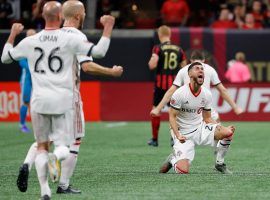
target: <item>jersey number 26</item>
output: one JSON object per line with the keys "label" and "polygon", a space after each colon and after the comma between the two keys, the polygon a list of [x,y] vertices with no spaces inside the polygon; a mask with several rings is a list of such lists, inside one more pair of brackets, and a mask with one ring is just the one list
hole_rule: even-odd
{"label": "jersey number 26", "polygon": [[[49,70],[54,73],[58,73],[61,71],[63,64],[63,62],[62,59],[58,56],[54,54],[61,48],[57,47],[53,49],[52,49],[50,53],[48,58],[48,62]],[[37,59],[35,63],[34,70],[34,72],[44,74],[47,72],[43,69],[39,68],[39,66],[38,66],[40,62],[44,57],[44,51],[43,49],[39,47],[35,47],[34,49],[40,53],[40,55]],[[57,69],[53,68],[52,63],[54,61],[58,61],[59,63],[59,65]]]}

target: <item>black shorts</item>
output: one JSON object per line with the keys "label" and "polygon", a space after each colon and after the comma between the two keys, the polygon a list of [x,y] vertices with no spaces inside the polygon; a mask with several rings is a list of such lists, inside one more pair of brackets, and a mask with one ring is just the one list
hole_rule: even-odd
{"label": "black shorts", "polygon": [[160,88],[155,87],[154,89],[153,102],[153,106],[154,106],[156,107],[161,101],[165,94],[167,90],[164,90]]}

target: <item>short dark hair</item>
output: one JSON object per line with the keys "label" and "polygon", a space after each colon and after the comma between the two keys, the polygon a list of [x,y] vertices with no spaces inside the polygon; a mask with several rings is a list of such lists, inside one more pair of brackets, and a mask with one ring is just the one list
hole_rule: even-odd
{"label": "short dark hair", "polygon": [[199,50],[194,50],[191,52],[190,59],[191,60],[205,60],[205,57],[203,52]]}
{"label": "short dark hair", "polygon": [[202,63],[198,62],[193,62],[195,63],[190,64],[188,68],[188,72],[196,65],[201,65],[202,67]]}

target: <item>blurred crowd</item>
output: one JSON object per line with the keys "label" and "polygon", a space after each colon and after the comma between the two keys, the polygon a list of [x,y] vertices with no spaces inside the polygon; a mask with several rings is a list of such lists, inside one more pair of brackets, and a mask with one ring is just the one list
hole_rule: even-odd
{"label": "blurred crowd", "polygon": [[[113,15],[116,19],[116,28],[131,29],[152,29],[164,24],[171,26],[184,27],[203,27],[241,29],[260,29],[270,27],[270,0],[146,0],[90,0],[96,2],[96,11],[86,11],[88,12],[95,12],[96,19],[95,28],[102,28],[99,19],[102,15],[107,14]],[[44,27],[44,22],[41,15],[43,5],[49,0],[0,0],[0,29],[6,29],[10,28],[13,22],[21,22],[28,28],[34,28],[38,29]],[[87,4],[88,0],[83,0],[82,3]],[[59,2],[63,2],[65,0],[58,0]]]}
{"label": "blurred crowd", "polygon": [[203,27],[222,28],[245,29],[258,29],[270,27],[270,0],[149,0],[145,1],[139,0],[126,1],[110,0],[98,0],[97,27],[99,27],[98,18],[103,14],[113,14],[117,19],[117,24],[118,28],[155,28],[163,24],[173,27],[177,26],[188,27]]}

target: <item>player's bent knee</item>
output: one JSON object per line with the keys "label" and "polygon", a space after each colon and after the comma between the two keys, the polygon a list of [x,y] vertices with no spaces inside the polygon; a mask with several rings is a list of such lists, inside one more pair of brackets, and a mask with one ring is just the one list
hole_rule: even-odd
{"label": "player's bent knee", "polygon": [[189,172],[189,162],[186,158],[185,160],[181,160],[179,161],[174,165],[174,169],[176,173],[181,174],[188,174]]}
{"label": "player's bent knee", "polygon": [[217,140],[221,140],[225,138],[231,139],[234,133],[231,128],[222,126],[221,125],[217,125],[215,132],[215,134],[214,139]]}

